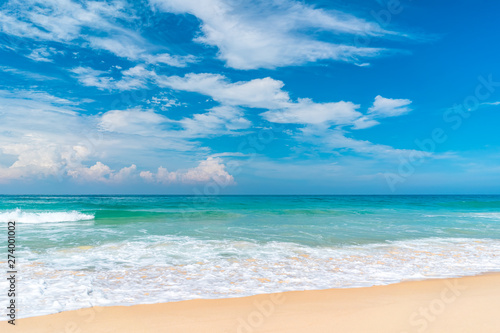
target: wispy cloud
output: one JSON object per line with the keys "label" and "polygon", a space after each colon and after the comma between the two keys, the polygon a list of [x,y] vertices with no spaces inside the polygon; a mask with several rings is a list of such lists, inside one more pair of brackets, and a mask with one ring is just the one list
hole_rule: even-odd
{"label": "wispy cloud", "polygon": [[500,101],[495,101],[497,102],[485,102],[481,104],[484,105],[495,106],[500,105]]}
{"label": "wispy cloud", "polygon": [[[271,68],[301,64],[323,60],[332,60],[359,63],[359,59],[378,56],[389,51],[382,48],[356,46],[353,36],[366,36],[384,38],[403,34],[383,29],[377,23],[368,21],[345,12],[319,9],[297,1],[287,0],[259,1],[245,2],[234,0],[210,0],[201,2],[194,0],[149,0],[153,7],[168,12],[179,14],[192,14],[202,21],[201,29],[204,34],[194,39],[198,42],[217,47],[219,51],[218,57],[230,67],[242,69]],[[323,31],[331,34],[327,40],[322,40],[311,34],[307,33],[312,30]],[[351,36],[351,42],[344,36]]]}
{"label": "wispy cloud", "polygon": [[121,78],[117,80],[111,77],[109,71],[96,70],[89,67],[77,67],[70,70],[70,71],[82,85],[87,86],[95,87],[101,90],[119,90],[117,91],[131,90],[145,87],[147,82],[146,78],[148,76],[142,65],[139,65],[122,72],[121,74]]}
{"label": "wispy cloud", "polygon": [[[197,60],[191,55],[173,55],[166,52],[165,48],[151,43],[135,31],[125,26],[120,22],[130,22],[136,19],[133,8],[125,1],[116,0],[108,2],[86,1],[80,2],[65,0],[34,0],[22,1],[10,0],[1,7],[0,14],[0,31],[8,35],[40,41],[57,42],[108,51],[117,56],[134,61],[156,64],[165,64],[177,67],[183,67]],[[27,56],[36,61],[50,61],[49,54],[51,49],[38,49]]]}
{"label": "wispy cloud", "polygon": [[35,49],[29,54],[26,57],[32,60],[39,62],[53,62],[53,56],[59,54],[63,54],[63,52],[59,51],[52,47],[40,47],[42,48],[37,48]]}
{"label": "wispy cloud", "polygon": [[349,137],[349,133],[340,129],[330,129],[318,128],[314,126],[308,126],[301,129],[297,139],[301,141],[314,144],[319,149],[323,151],[345,149],[352,151],[360,155],[369,156],[380,158],[396,160],[400,157],[408,157],[411,153],[415,157],[419,158],[432,156],[432,153],[410,149],[397,149],[390,146],[373,143],[367,140],[359,140]]}
{"label": "wispy cloud", "polygon": [[50,80],[57,80],[57,78],[33,72],[27,71],[12,67],[6,66],[0,66],[0,71],[6,73],[20,77],[31,80],[43,81]]}

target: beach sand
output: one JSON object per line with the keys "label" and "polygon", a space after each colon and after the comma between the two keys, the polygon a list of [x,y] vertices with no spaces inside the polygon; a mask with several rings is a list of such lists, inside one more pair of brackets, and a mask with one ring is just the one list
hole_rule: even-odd
{"label": "beach sand", "polygon": [[259,332],[307,333],[318,332],[381,332],[385,333],[436,332],[500,332],[500,273],[470,277],[404,282],[390,285],[360,288],[289,292],[228,299],[196,300],[147,305],[98,307],[16,320],[16,327],[0,321],[1,332],[48,332],[52,333],[103,332],[218,332],[250,333]]}

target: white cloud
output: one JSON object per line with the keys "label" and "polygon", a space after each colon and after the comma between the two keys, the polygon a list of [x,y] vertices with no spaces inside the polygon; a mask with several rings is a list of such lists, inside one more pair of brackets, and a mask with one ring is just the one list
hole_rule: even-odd
{"label": "white cloud", "polygon": [[202,137],[228,135],[242,135],[240,131],[251,127],[251,122],[244,117],[244,112],[239,108],[228,106],[219,106],[211,109],[204,113],[194,114],[190,117],[185,117],[179,120],[174,120],[150,110],[133,109],[125,110],[112,110],[105,113],[100,116],[98,122],[98,127],[105,131],[125,134],[162,137],[164,138],[179,137],[190,139]]}
{"label": "white cloud", "polygon": [[193,73],[187,74],[183,77],[175,76],[162,76],[149,72],[149,76],[155,80],[160,87],[167,87],[178,90],[195,92],[209,96],[216,101],[224,105],[269,109],[261,114],[263,118],[271,122],[277,123],[339,125],[353,126],[354,129],[361,129],[371,127],[380,123],[375,118],[395,117],[410,112],[409,104],[411,104],[411,100],[405,99],[393,99],[376,96],[374,103],[368,110],[368,114],[364,115],[358,110],[361,106],[349,101],[344,101],[324,103],[317,103],[308,98],[304,98],[293,101],[287,92],[283,90],[284,83],[269,77],[231,83],[224,75],[204,73],[198,74]]}
{"label": "white cloud", "polygon": [[[200,73],[189,73],[182,77],[176,76],[157,75],[154,71],[146,69],[141,65],[122,71],[120,80],[115,80],[106,72],[80,67],[72,70],[83,84],[96,87],[100,89],[119,90],[126,90],[144,86],[149,82],[154,82],[159,86],[184,91],[194,92],[209,96],[222,105],[203,114],[196,114],[189,118],[171,122],[180,124],[185,130],[183,134],[192,137],[211,135],[231,134],[231,130],[248,128],[250,124],[244,117],[243,111],[236,107],[244,107],[268,109],[260,115],[268,121],[276,123],[307,124],[330,126],[350,126],[354,129],[364,129],[380,124],[375,118],[382,118],[400,116],[411,111],[409,105],[413,102],[408,99],[395,99],[385,98],[379,95],[375,99],[367,114],[362,114],[359,110],[360,106],[349,101],[317,103],[307,98],[299,98],[296,102],[291,99],[288,92],[283,89],[284,85],[282,81],[267,77],[246,81],[232,82],[226,77],[220,74]],[[170,122],[164,118],[165,123]]]}
{"label": "white cloud", "polygon": [[15,75],[19,77],[22,77],[29,80],[46,81],[51,80],[55,80],[56,78],[28,71],[18,69],[13,67],[5,66],[0,66],[0,71],[13,75]]}
{"label": "white cloud", "polygon": [[413,102],[408,99],[395,99],[385,98],[379,95],[375,99],[373,106],[368,109],[369,114],[373,115],[373,116],[382,118],[387,117],[394,117],[402,115],[407,113],[412,110],[407,106]]}
{"label": "white cloud", "polygon": [[0,153],[11,158],[0,161],[0,181],[23,178],[59,176],[61,170],[70,163],[69,159],[77,160],[84,155],[84,151],[73,133],[79,133],[79,129],[83,124],[77,120],[76,107],[77,103],[41,92],[35,91],[0,91],[0,112],[2,119],[0,123]]}
{"label": "white cloud", "polygon": [[149,100],[147,102],[148,106],[149,105],[155,106],[159,108],[163,111],[165,111],[174,106],[180,106],[181,104],[177,99],[172,97],[168,97],[163,94],[158,95],[160,96],[154,96]]}
{"label": "white cloud", "polygon": [[500,105],[500,101],[495,101],[497,102],[486,102],[482,103],[482,105],[486,105],[495,106]]}
{"label": "white cloud", "polygon": [[324,150],[332,150],[347,149],[362,155],[371,155],[378,158],[388,158],[395,159],[401,156],[408,156],[413,153],[415,157],[427,157],[433,155],[430,153],[416,150],[398,149],[386,145],[376,144],[366,140],[357,140],[346,136],[347,134],[345,131],[337,129],[328,129],[318,128],[314,126],[309,126],[301,129],[301,134],[296,138],[302,141],[312,143]]}
{"label": "white cloud", "polygon": [[[118,0],[106,2],[88,1],[79,2],[67,0],[29,0],[23,1],[11,0],[4,4],[0,13],[0,31],[7,34],[23,38],[28,38],[38,41],[51,41],[77,45],[110,52],[116,55],[130,60],[156,64],[162,63],[178,67],[183,67],[197,60],[192,55],[187,56],[171,55],[157,46],[153,45],[132,29],[128,29],[119,22],[124,21],[130,22],[137,18],[127,2]],[[30,57],[38,61],[43,61],[48,59],[46,55],[34,52]]]}
{"label": "white cloud", "polygon": [[239,152],[222,152],[224,153],[220,153],[212,154],[210,157],[216,158],[214,157],[247,157],[251,156],[250,154],[246,154]]}
{"label": "white cloud", "polygon": [[166,169],[160,166],[155,174],[149,171],[142,171],[139,176],[149,182],[155,182],[163,184],[181,183],[186,184],[205,183],[213,181],[220,185],[233,185],[235,184],[233,176],[226,171],[226,167],[223,163],[221,158],[215,157],[209,157],[205,160],[201,161],[197,167],[185,170],[179,170],[174,172],[170,172]]}
{"label": "white cloud", "polygon": [[[135,118],[128,114],[130,122],[124,122],[118,114],[111,113],[101,122],[101,116],[90,116],[79,114],[79,103],[37,91],[0,91],[0,176],[0,182],[7,182],[11,180],[54,177],[61,180],[69,176],[84,179],[97,179],[103,181],[117,182],[121,179],[133,176],[134,172],[133,168],[123,168],[116,172],[106,165],[120,165],[140,162],[143,167],[151,168],[160,164],[154,163],[162,158],[158,153],[176,152],[177,155],[196,149],[198,153],[205,151],[205,148],[173,135],[167,139],[142,131],[141,125],[145,128],[150,127],[159,115],[133,110]],[[144,137],[119,132],[144,132]],[[114,132],[102,131],[101,127],[115,130]],[[189,155],[185,160],[189,161]]]}
{"label": "white cloud", "polygon": [[350,102],[343,102],[345,101],[326,103],[315,103],[309,99],[300,99],[295,103],[288,103],[287,108],[283,109],[273,110],[265,112],[261,115],[270,122],[281,123],[307,124],[348,125],[363,115],[360,112],[356,111],[360,106]]}
{"label": "white cloud", "polygon": [[217,74],[202,73],[200,74],[190,73],[183,77],[173,76],[156,76],[156,82],[163,87],[168,87],[173,89],[200,93],[209,96],[217,101],[227,105],[235,105],[252,107],[257,108],[272,108],[282,106],[289,100],[289,94],[281,89],[284,85],[282,81],[276,80],[269,77],[247,81],[232,83],[224,76]]}
{"label": "white cloud", "polygon": [[137,36],[130,37],[128,36],[115,36],[113,37],[105,37],[107,38],[95,37],[89,38],[90,44],[93,48],[105,50],[110,52],[120,57],[126,58],[130,60],[138,61],[142,61],[146,63],[157,64],[166,64],[175,67],[185,67],[190,63],[196,62],[197,60],[194,56],[190,55],[187,56],[171,55],[167,53],[152,54],[146,50],[153,47],[152,46],[148,46],[146,42]]}
{"label": "white cloud", "polygon": [[306,98],[293,102],[286,91],[282,90],[284,83],[269,77],[232,83],[224,76],[217,74],[210,74],[206,73],[198,74],[191,73],[183,77],[173,76],[155,76],[157,83],[161,86],[168,87],[179,90],[197,92],[208,96],[224,105],[268,109],[270,110],[261,114],[266,120],[277,123],[314,124],[349,124],[363,115],[357,111],[360,106],[350,102],[316,103]]}
{"label": "white cloud", "polygon": [[375,120],[368,116],[362,116],[354,121],[353,124],[353,129],[363,129],[375,126],[381,123]]}
{"label": "white cloud", "polygon": [[222,162],[222,159],[218,158],[209,157],[205,161],[201,161],[199,165],[195,168],[189,169],[184,173],[180,175],[182,182],[187,183],[205,182],[214,181],[219,184],[225,184],[227,185],[234,184],[234,180],[233,176],[228,173],[225,166]]}
{"label": "white cloud", "polygon": [[[300,141],[310,142],[332,149],[349,149],[359,154],[387,156],[392,157],[410,153],[425,153],[412,150],[406,150],[396,149],[389,146],[375,144],[368,141],[358,140],[347,137],[342,127],[350,126],[354,129],[361,129],[371,127],[380,123],[374,118],[382,118],[399,116],[412,111],[409,107],[411,100],[405,99],[391,99],[377,96],[373,104],[368,110],[368,114],[359,113],[360,105],[347,101],[323,103],[318,103],[306,98],[295,101],[291,100],[288,93],[282,89],[284,84],[280,81],[271,78],[257,79],[232,83],[225,76],[214,74],[195,74],[191,73],[183,77],[173,76],[154,76],[160,86],[165,86],[175,89],[196,92],[207,95],[226,106],[242,106],[269,109],[261,114],[264,119],[276,123],[286,123],[304,125],[313,125],[301,129],[302,134],[294,137]],[[195,116],[185,123],[186,127],[197,120],[207,131],[211,128],[210,113],[199,117]],[[223,123],[220,119],[214,118],[214,124]]]}
{"label": "white cloud", "polygon": [[184,118],[177,122],[184,128],[184,134],[188,137],[203,137],[211,135],[236,134],[242,134],[237,131],[249,128],[251,126],[251,122],[245,118],[243,110],[235,107],[227,106],[219,106],[208,110],[208,112],[200,114],[195,114],[191,117]]}
{"label": "white cloud", "polygon": [[128,181],[132,179],[137,168],[136,165],[132,165],[129,167],[125,167],[120,170],[116,172],[106,165],[98,161],[94,166],[88,167],[81,166],[72,170],[68,170],[67,175],[77,180],[82,181],[92,182],[115,183],[122,183]]}
{"label": "white cloud", "polygon": [[237,82],[232,82],[226,77],[220,74],[200,73],[189,73],[182,77],[158,75],[140,65],[122,72],[122,78],[118,81],[95,70],[79,68],[72,70],[78,73],[83,84],[96,86],[101,89],[124,89],[154,81],[158,86],[184,91],[195,92],[209,96],[214,100],[229,108],[213,109],[202,115],[196,114],[191,118],[185,118],[179,122],[186,130],[186,134],[198,135],[215,134],[211,131],[217,129],[216,133],[223,133],[224,122],[229,122],[225,127],[229,130],[236,125],[240,129],[247,128],[248,121],[244,119],[242,111],[235,112],[235,106],[268,109],[260,115],[268,121],[276,123],[305,124],[322,124],[326,126],[339,125],[351,126],[355,129],[362,129],[374,126],[380,123],[373,118],[382,118],[399,116],[411,111],[409,104],[413,103],[408,99],[390,99],[378,95],[366,115],[358,111],[361,106],[348,101],[317,103],[307,98],[300,98],[296,101],[291,100],[288,92],[282,89],[284,85],[282,81],[273,79],[269,77]]}
{"label": "white cloud", "polygon": [[173,76],[156,76],[156,80],[159,85],[179,90],[197,92],[208,96],[224,105],[269,109],[270,110],[261,114],[268,121],[279,123],[314,124],[324,123],[329,124],[349,124],[363,115],[355,110],[360,106],[350,102],[316,103],[306,98],[293,102],[290,98],[288,92],[283,90],[284,82],[268,77],[232,83],[224,76],[217,74],[210,74],[206,73],[198,74],[191,73],[183,77]]}
{"label": "white cloud", "polygon": [[78,67],[71,70],[72,73],[76,74],[77,79],[85,86],[92,86],[102,90],[106,89],[110,90],[116,88],[112,78],[103,76],[107,72],[97,70],[87,67]]}
{"label": "white cloud", "polygon": [[[220,185],[235,185],[233,176],[226,171],[226,167],[220,158],[209,157],[205,160],[199,162],[198,166],[189,169],[170,172],[165,167],[159,167],[155,173],[148,171],[142,171],[138,173],[139,177],[145,181],[151,183],[158,183],[166,185],[175,184],[192,184],[214,182]],[[133,179],[137,176],[137,168],[135,164],[116,171],[101,162],[97,162],[92,166],[88,167],[82,166],[76,168],[68,171],[68,175],[78,181],[109,183],[123,183]]]}
{"label": "white cloud", "polygon": [[77,67],[70,70],[73,73],[80,83],[86,86],[90,86],[95,87],[101,90],[116,90],[120,91],[127,90],[131,90],[145,87],[149,73],[141,64],[122,72],[122,77],[118,81],[111,77],[108,71],[102,71],[93,69],[89,67]]}
{"label": "white cloud", "polygon": [[99,120],[98,127],[105,131],[138,135],[151,135],[161,130],[161,124],[168,122],[168,118],[149,110],[144,111],[139,109],[131,109],[129,110],[114,110],[104,113]]}
{"label": "white cloud", "polygon": [[199,60],[195,56],[191,55],[183,56],[175,55],[171,55],[167,53],[161,53],[159,54],[146,54],[141,57],[146,63],[153,64],[157,64],[162,63],[167,64],[174,67],[186,67],[188,64],[197,62]]}
{"label": "white cloud", "polygon": [[87,181],[94,181],[105,182],[109,180],[108,176],[112,174],[113,172],[110,167],[100,162],[96,162],[96,164],[88,168],[82,167],[75,170],[69,170],[68,175],[74,178],[81,179]]}
{"label": "white cloud", "polygon": [[409,105],[413,102],[408,99],[395,99],[385,98],[379,95],[375,99],[374,103],[368,110],[368,114],[361,117],[353,122],[353,129],[363,129],[375,126],[381,123],[375,119],[380,118],[395,117],[403,115],[411,111]]}
{"label": "white cloud", "polygon": [[52,57],[57,54],[63,54],[63,52],[59,51],[52,47],[40,47],[42,48],[37,48],[35,49],[28,55],[26,57],[32,60],[39,62],[53,62],[53,61]]}
{"label": "white cloud", "polygon": [[[41,92],[31,91],[22,91],[6,92],[0,90],[0,112],[2,119],[0,123],[0,182],[7,182],[12,180],[54,177],[60,179],[70,178],[79,181],[87,181],[107,183],[122,183],[140,177],[147,180],[148,171],[139,172],[135,163],[141,163],[143,168],[155,167],[155,161],[164,159],[165,154],[173,152],[178,155],[186,151],[202,153],[207,149],[190,143],[184,139],[175,138],[176,134],[158,128],[167,118],[153,112],[134,109],[121,111],[116,109],[99,116],[84,116],[75,111],[78,103]],[[175,182],[184,184],[202,182],[207,179],[230,183],[234,181],[225,169],[220,159],[209,158],[194,168],[175,172]],[[166,179],[166,171],[161,171],[154,176],[158,179]],[[128,167],[115,167],[131,161],[136,162]],[[181,162],[189,164],[189,154]]]}
{"label": "white cloud", "polygon": [[[154,7],[167,12],[179,14],[189,13],[200,19],[203,35],[196,38],[198,42],[217,47],[219,51],[218,57],[231,67],[239,69],[271,68],[283,66],[298,65],[319,60],[328,59],[358,63],[359,58],[379,56],[384,50],[379,48],[359,47],[353,42],[345,43],[349,35],[353,41],[355,36],[385,37],[398,34],[382,29],[378,24],[338,11],[329,11],[316,8],[297,1],[285,0],[242,2],[237,0],[209,0],[200,2],[196,0],[149,0]],[[317,39],[311,34],[306,33],[312,30],[330,32],[328,41]]]}

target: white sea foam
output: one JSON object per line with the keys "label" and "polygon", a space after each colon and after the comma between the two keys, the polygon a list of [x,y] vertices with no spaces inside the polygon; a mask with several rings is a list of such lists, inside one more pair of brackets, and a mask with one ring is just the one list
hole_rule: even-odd
{"label": "white sea foam", "polygon": [[471,213],[465,214],[462,216],[466,217],[481,218],[491,219],[495,219],[500,220],[500,213],[498,212],[482,212],[480,213]]}
{"label": "white sea foam", "polygon": [[57,212],[51,211],[24,211],[20,209],[14,209],[16,210],[4,211],[0,211],[0,223],[3,222],[13,221],[21,223],[30,223],[35,224],[42,223],[71,222],[85,220],[90,220],[94,218],[94,215],[86,214],[76,211],[61,211]]}
{"label": "white sea foam", "polygon": [[[430,238],[355,246],[313,247],[287,242],[255,242],[228,240],[204,240],[183,236],[150,236],[140,240],[109,243],[96,246],[85,246],[36,252],[24,250],[18,255],[24,259],[18,267],[23,290],[19,300],[19,317],[25,317],[52,313],[97,305],[125,305],[174,301],[201,298],[239,297],[255,294],[294,290],[358,287],[394,283],[404,280],[473,275],[484,272],[500,270],[500,240],[455,238]],[[0,280],[0,290],[4,290],[6,282]],[[0,293],[0,304],[4,303],[4,295]]]}

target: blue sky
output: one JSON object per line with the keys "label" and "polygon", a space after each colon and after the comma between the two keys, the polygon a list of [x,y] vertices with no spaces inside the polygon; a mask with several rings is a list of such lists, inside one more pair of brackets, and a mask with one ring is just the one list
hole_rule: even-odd
{"label": "blue sky", "polygon": [[131,1],[9,0],[0,3],[0,178],[1,194],[71,194],[381,194],[446,193],[500,193],[500,159],[500,68],[498,57],[500,38],[497,20],[500,4],[492,1],[326,1],[155,0]]}

